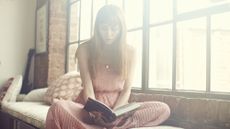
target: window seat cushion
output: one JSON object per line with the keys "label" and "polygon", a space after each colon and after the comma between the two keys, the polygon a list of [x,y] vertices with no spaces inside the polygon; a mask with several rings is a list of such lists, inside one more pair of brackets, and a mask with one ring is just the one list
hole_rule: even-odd
{"label": "window seat cushion", "polygon": [[2,109],[3,111],[8,113],[13,116],[32,125],[41,129],[44,129],[45,125],[45,122],[46,116],[48,112],[49,106],[47,105],[43,102],[11,102],[7,103],[6,102],[3,106],[2,104]]}
{"label": "window seat cushion", "polygon": [[[48,105],[43,102],[8,102],[10,103],[5,103],[2,108],[3,111],[6,112],[11,115],[21,120],[34,126],[38,128],[43,129],[45,128],[45,121],[46,117],[49,107],[49,105]],[[170,126],[158,126],[156,127],[150,127],[134,128],[131,129],[181,129],[183,128],[179,128]]]}
{"label": "window seat cushion", "polygon": [[133,129],[182,129],[184,128],[170,126],[166,126],[162,125],[163,126],[150,127],[146,127],[134,128],[130,128]]}

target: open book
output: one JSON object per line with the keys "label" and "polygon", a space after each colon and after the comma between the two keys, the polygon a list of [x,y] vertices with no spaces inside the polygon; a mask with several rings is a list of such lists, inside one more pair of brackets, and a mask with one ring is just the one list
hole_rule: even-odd
{"label": "open book", "polygon": [[115,110],[113,110],[109,107],[103,103],[99,101],[89,98],[88,99],[84,107],[84,109],[92,115],[98,115],[98,113],[100,114],[103,120],[107,123],[115,121],[117,117],[121,116],[128,113],[133,113],[133,111],[140,107],[140,104],[138,103],[130,103],[120,107]]}

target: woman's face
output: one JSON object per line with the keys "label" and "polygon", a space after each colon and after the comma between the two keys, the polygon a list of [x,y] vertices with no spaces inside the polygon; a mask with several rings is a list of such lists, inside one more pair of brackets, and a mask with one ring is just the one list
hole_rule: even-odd
{"label": "woman's face", "polygon": [[115,24],[113,25],[105,23],[104,23],[100,25],[99,26],[99,32],[102,39],[103,43],[107,44],[111,44],[117,39],[121,29],[119,25],[120,24]]}

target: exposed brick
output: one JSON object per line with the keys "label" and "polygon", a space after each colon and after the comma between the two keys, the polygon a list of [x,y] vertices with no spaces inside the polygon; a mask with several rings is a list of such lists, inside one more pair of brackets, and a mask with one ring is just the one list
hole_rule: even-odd
{"label": "exposed brick", "polygon": [[218,114],[219,122],[217,122],[221,125],[223,125],[223,127],[227,127],[230,128],[230,103],[229,101],[225,102],[227,101],[220,101],[219,104]]}
{"label": "exposed brick", "polygon": [[37,70],[35,78],[35,81],[36,87],[40,87],[49,84],[54,80],[65,73],[65,54],[66,36],[66,32],[67,12],[67,1],[65,0],[50,0],[49,2],[50,6],[49,9],[49,29],[48,36],[49,34],[48,43],[48,53],[42,55],[37,55],[35,60],[38,60],[35,65],[35,69]]}
{"label": "exposed brick", "polygon": [[48,69],[48,57],[47,53],[43,54],[40,54],[35,56],[35,67],[34,71],[35,69],[34,74],[35,72],[34,79],[34,86],[35,88],[39,88],[46,87],[47,85]]}
{"label": "exposed brick", "polygon": [[189,103],[190,99],[182,98],[181,98],[175,111],[175,118],[181,121],[186,121],[190,120],[188,119],[189,111],[189,106],[190,104]]}
{"label": "exposed brick", "polygon": [[160,95],[154,94],[136,93],[132,93],[130,97],[130,101],[148,101],[161,100],[161,98],[165,98],[162,100],[169,105],[172,113],[168,120],[163,124],[170,125],[181,127],[187,129],[230,129],[230,101],[224,100],[205,99],[203,98],[187,98],[178,96]]}
{"label": "exposed brick", "polygon": [[218,123],[218,116],[219,102],[218,100],[209,100],[206,102],[208,102],[207,111],[208,109],[207,115],[207,119],[206,117],[207,122],[215,125]]}
{"label": "exposed brick", "polygon": [[170,108],[171,112],[171,116],[169,116],[173,118],[175,116],[175,112],[178,106],[179,102],[181,98],[174,96],[165,96],[164,98],[164,102],[168,104]]}
{"label": "exposed brick", "polygon": [[207,101],[206,99],[189,99],[188,107],[189,109],[189,114],[188,116],[190,121],[194,122],[195,121],[199,121],[203,123],[207,123],[206,121],[207,111],[208,113],[207,106],[208,106]]}

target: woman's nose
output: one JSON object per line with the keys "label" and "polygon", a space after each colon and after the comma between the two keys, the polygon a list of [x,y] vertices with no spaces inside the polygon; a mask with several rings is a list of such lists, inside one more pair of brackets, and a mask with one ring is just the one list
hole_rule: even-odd
{"label": "woman's nose", "polygon": [[113,36],[113,32],[111,28],[108,28],[106,32],[107,36],[109,37]]}

